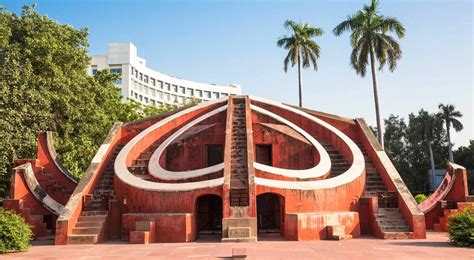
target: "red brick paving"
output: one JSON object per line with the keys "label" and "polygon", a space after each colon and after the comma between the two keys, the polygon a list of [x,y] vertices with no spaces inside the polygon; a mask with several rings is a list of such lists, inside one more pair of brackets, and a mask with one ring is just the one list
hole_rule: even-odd
{"label": "red brick paving", "polygon": [[447,233],[428,232],[426,240],[384,240],[367,237],[343,241],[260,241],[256,243],[223,243],[211,241],[206,241],[187,243],[160,243],[145,245],[139,245],[117,242],[95,245],[76,245],[64,246],[40,245],[32,246],[28,252],[2,255],[0,259],[8,259],[12,258],[23,259],[129,259],[231,259],[232,248],[246,248],[248,259],[378,259],[382,258],[387,259],[474,259],[474,249],[452,247],[447,242]]}

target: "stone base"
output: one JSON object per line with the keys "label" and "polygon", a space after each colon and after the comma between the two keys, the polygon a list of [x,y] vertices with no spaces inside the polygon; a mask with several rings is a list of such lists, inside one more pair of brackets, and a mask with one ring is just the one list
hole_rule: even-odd
{"label": "stone base", "polygon": [[223,238],[222,237],[221,242],[257,242],[257,238],[255,237],[248,237],[246,238]]}
{"label": "stone base", "polygon": [[341,240],[345,240],[352,239],[352,235],[349,235],[345,234],[345,226],[343,225],[330,225],[326,227],[327,237],[330,240],[337,240],[337,241]]}
{"label": "stone base", "polygon": [[130,237],[130,241],[129,242],[133,244],[149,244],[150,242],[150,235],[148,231],[131,231],[129,237]]}
{"label": "stone base", "polygon": [[232,259],[235,260],[243,260],[247,259],[247,255],[246,250],[245,248],[233,248],[232,251]]}
{"label": "stone base", "polygon": [[224,218],[222,222],[223,229],[222,236],[222,242],[253,242],[257,241],[257,223],[256,218]]}

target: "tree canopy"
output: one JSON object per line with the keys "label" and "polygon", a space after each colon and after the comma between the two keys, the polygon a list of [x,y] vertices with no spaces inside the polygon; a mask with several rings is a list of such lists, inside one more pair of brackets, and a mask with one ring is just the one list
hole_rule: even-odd
{"label": "tree canopy", "polygon": [[402,51],[398,43],[389,33],[393,33],[399,38],[405,37],[405,29],[401,23],[394,17],[384,16],[379,13],[379,6],[377,0],[372,0],[370,5],[366,5],[359,11],[353,15],[348,16],[346,20],[342,22],[333,29],[333,33],[338,36],[347,31],[351,32],[350,40],[353,48],[350,59],[352,67],[355,69],[356,73],[365,76],[369,62],[369,56],[374,56],[379,63],[379,69],[382,70],[385,64],[388,64],[389,70],[394,71],[397,65],[397,61],[401,58]]}
{"label": "tree canopy", "polygon": [[119,91],[113,84],[118,75],[103,70],[92,76],[88,76],[86,70],[91,58],[87,55],[88,41],[88,32],[86,28],[76,29],[69,25],[63,25],[37,12],[33,6],[24,6],[20,15],[9,12],[0,6],[0,158],[0,198],[7,195],[13,159],[22,158],[35,158],[38,131],[53,131],[56,135],[57,150],[66,167],[76,176],[81,177],[113,123],[117,121],[129,121],[173,108],[169,106],[159,108],[149,107],[144,109],[136,102],[122,103]]}
{"label": "tree canopy", "polygon": [[408,121],[398,116],[391,115],[385,122],[385,126],[386,132],[384,136],[386,145],[385,149],[392,161],[404,180],[410,190],[414,193],[425,192],[429,190],[428,181],[428,171],[430,168],[430,157],[428,147],[428,142],[431,142],[436,168],[446,169],[448,146],[446,132],[436,124],[436,115],[425,110],[421,109],[417,114],[411,113],[408,117]]}

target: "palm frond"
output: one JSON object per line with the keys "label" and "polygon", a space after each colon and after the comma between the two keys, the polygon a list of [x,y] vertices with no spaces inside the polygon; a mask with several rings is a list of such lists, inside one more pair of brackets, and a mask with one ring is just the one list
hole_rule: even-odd
{"label": "palm frond", "polygon": [[406,31],[404,27],[396,18],[392,17],[383,17],[378,29],[379,29],[384,33],[391,32],[395,32],[398,38],[402,38],[406,35],[405,34]]}
{"label": "palm frond", "polygon": [[463,129],[463,125],[460,121],[455,118],[451,118],[450,120],[454,129],[456,129],[454,130],[458,132],[461,131]]}

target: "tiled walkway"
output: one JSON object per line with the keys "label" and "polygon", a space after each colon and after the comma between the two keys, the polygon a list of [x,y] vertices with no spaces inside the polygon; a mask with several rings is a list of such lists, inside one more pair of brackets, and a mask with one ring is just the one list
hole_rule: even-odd
{"label": "tiled walkway", "polygon": [[30,248],[29,252],[4,255],[0,255],[0,259],[105,259],[191,259],[230,259],[232,248],[242,247],[247,249],[248,259],[376,259],[474,259],[474,249],[452,247],[447,242],[446,233],[428,233],[428,240],[382,240],[367,237],[344,241],[305,241],[301,242],[291,241],[260,241],[256,243],[223,243],[215,242],[169,243],[159,243],[148,245],[134,245],[117,242],[97,245],[85,245],[65,246],[37,245]]}

